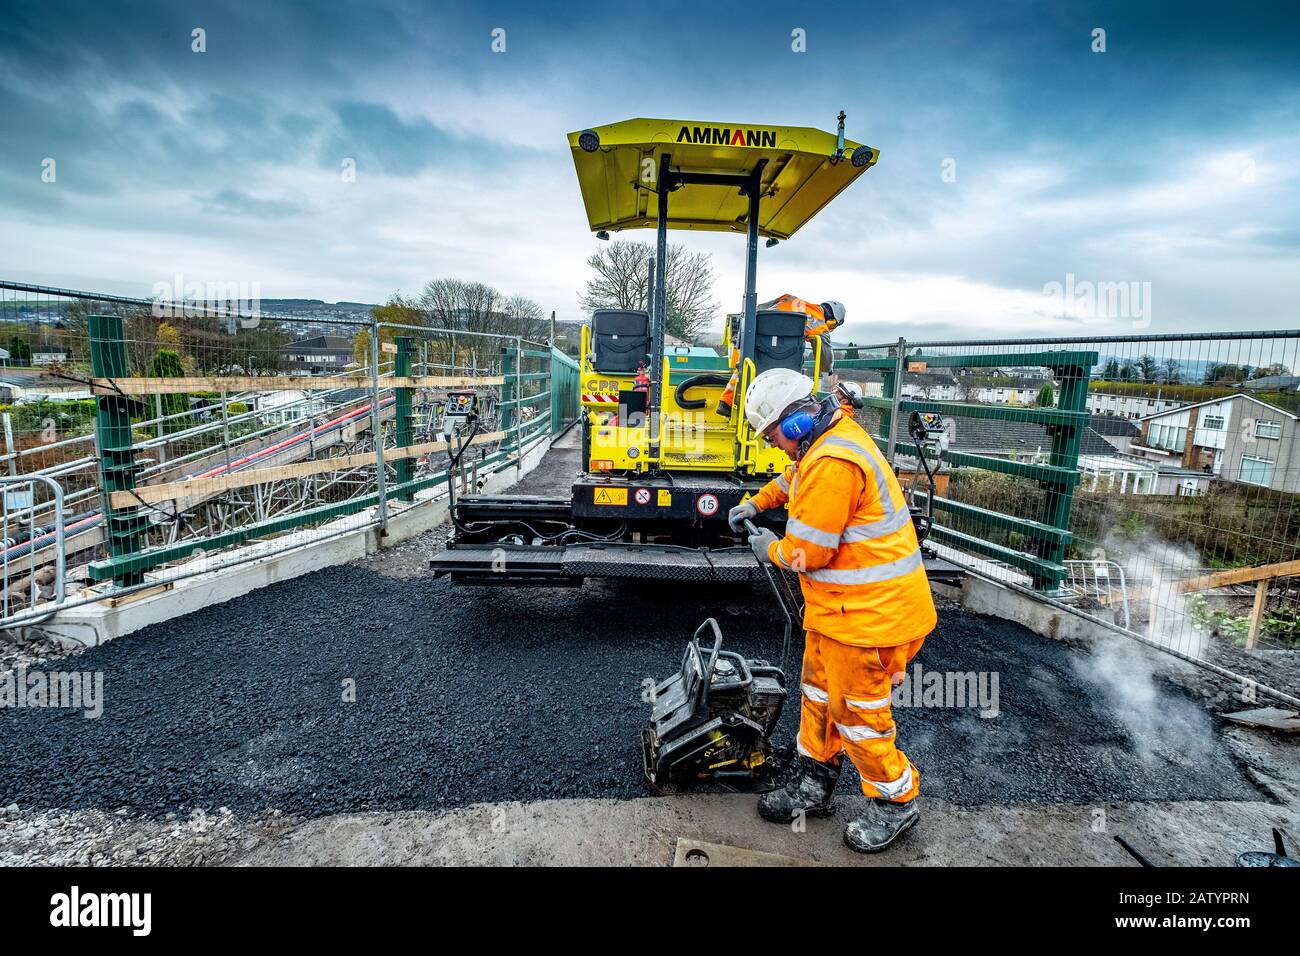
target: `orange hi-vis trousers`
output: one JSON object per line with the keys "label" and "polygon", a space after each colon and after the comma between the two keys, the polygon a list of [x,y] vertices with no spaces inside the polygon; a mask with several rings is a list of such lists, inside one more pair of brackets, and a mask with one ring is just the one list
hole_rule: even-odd
{"label": "orange hi-vis trousers", "polygon": [[920,772],[898,747],[891,705],[895,674],[901,682],[907,666],[924,642],[924,637],[896,647],[875,647],[844,644],[812,631],[807,631],[801,679],[801,720],[797,747],[800,753],[823,764],[834,761],[843,751],[857,768],[866,795],[902,803],[912,800],[919,792]]}

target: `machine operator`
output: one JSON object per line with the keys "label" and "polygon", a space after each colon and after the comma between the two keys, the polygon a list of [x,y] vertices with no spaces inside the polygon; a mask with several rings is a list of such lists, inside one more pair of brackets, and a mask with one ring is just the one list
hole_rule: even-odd
{"label": "machine operator", "polygon": [[[830,339],[830,332],[845,322],[845,308],[842,303],[834,301],[815,304],[790,294],[785,294],[775,299],[757,306],[759,311],[785,311],[801,313],[805,316],[805,341],[811,341],[819,336],[822,340],[822,372],[833,372],[833,351]],[[739,349],[732,347],[730,361],[733,371],[717,407],[717,413],[724,417],[730,417],[740,374],[739,363]]]}

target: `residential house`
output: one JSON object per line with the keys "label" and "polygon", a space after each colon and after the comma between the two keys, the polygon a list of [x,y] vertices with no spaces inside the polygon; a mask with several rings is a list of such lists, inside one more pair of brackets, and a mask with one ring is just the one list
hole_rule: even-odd
{"label": "residential house", "polygon": [[[1105,435],[1089,425],[1081,438],[1079,464],[1081,490],[1126,495],[1189,495],[1201,493],[1208,487],[1211,476],[1176,465],[1145,460],[1119,451],[1112,440],[1137,438],[1136,427],[1133,436]],[[945,447],[956,451],[1037,463],[1048,462],[1051,450],[1051,439],[1045,426],[1033,423],[964,418],[959,420],[945,417]],[[1112,431],[1117,431],[1113,423],[1108,421],[1102,426]]]}
{"label": "residential house", "polygon": [[0,403],[11,404],[22,402],[82,400],[91,397],[90,391],[84,383],[51,375],[47,373],[7,369],[0,380]]}
{"label": "residential house", "polygon": [[1187,402],[1161,396],[1157,387],[1156,395],[1148,395],[1125,393],[1111,393],[1090,388],[1087,397],[1087,410],[1093,415],[1107,415],[1134,420],[1162,412],[1186,406]]}
{"label": "residential house", "polygon": [[1296,453],[1297,415],[1242,393],[1156,414],[1140,420],[1141,436],[1130,447],[1134,454],[1147,460],[1168,462],[1190,470],[1214,475],[1220,479],[1290,492],[1300,492],[1300,453]]}
{"label": "residential house", "polygon": [[882,398],[884,394],[883,388],[884,382],[883,376],[877,371],[871,370],[850,369],[836,375],[842,381],[856,383],[861,389],[864,397]]}
{"label": "residential house", "polygon": [[272,392],[259,393],[254,398],[254,405],[259,414],[259,420],[270,423],[289,423],[318,415],[327,410],[328,404],[321,393],[296,390],[279,390]]}
{"label": "residential house", "polygon": [[286,356],[288,368],[295,374],[318,375],[341,371],[353,362],[353,340],[342,336],[323,334],[300,339],[280,349]]}
{"label": "residential house", "polygon": [[961,394],[961,388],[956,377],[947,371],[924,371],[904,375],[901,396],[906,399],[933,401],[957,401]]}
{"label": "residential house", "polygon": [[980,376],[969,380],[965,390],[965,400],[983,404],[999,404],[1036,405],[1043,385],[1052,385],[1054,396],[1058,390],[1049,372],[1045,374],[1030,375],[1024,374],[1009,375],[1000,374],[995,380]]}

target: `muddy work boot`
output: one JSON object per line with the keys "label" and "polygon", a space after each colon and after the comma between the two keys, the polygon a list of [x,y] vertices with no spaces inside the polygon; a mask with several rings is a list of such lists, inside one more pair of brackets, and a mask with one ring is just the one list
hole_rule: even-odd
{"label": "muddy work boot", "polygon": [[829,816],[834,814],[835,808],[832,798],[838,779],[840,768],[838,764],[821,763],[797,753],[791,762],[786,781],[782,787],[762,795],[758,802],[758,813],[766,820],[777,823],[792,823],[801,813],[808,816]]}
{"label": "muddy work boot", "polygon": [[903,804],[874,798],[869,802],[865,813],[847,824],[844,837],[845,843],[853,850],[865,853],[873,853],[883,851],[919,820],[919,800],[915,798]]}

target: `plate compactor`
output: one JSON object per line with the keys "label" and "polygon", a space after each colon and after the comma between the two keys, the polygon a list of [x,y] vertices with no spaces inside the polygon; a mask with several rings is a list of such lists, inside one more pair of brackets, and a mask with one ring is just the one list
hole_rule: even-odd
{"label": "plate compactor", "polygon": [[[802,603],[789,577],[765,561],[760,567],[785,620],[781,656],[777,665],[722,650],[722,633],[715,619],[709,617],[696,631],[686,649],[678,672],[654,687],[650,726],[642,731],[645,780],[652,791],[663,795],[710,782],[725,789],[758,792],[770,788],[790,757],[788,749],[774,750],[770,740],[787,698],[785,671],[794,624],[802,617]],[[706,657],[700,643],[700,636],[711,630],[715,642]],[[745,521],[745,529],[751,536],[759,532],[753,522]]]}
{"label": "plate compactor", "polygon": [[[788,696],[782,668],[721,649],[723,635],[715,619],[709,618],[698,628],[688,644],[678,672],[655,686],[650,726],[643,731],[643,755],[646,782],[652,791],[662,794],[677,792],[709,780],[727,789],[758,790],[786,761],[774,753],[770,739]],[[714,640],[711,649],[705,652],[700,643],[701,635],[711,631]]]}

